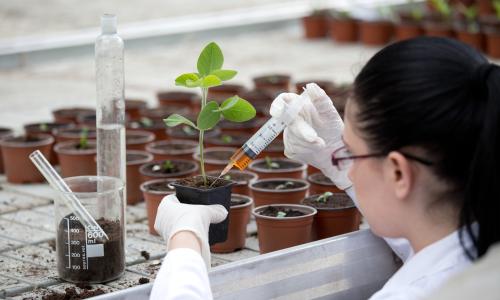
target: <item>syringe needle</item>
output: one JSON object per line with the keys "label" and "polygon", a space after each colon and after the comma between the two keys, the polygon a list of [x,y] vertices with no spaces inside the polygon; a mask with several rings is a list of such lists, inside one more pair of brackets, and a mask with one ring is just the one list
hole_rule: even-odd
{"label": "syringe needle", "polygon": [[231,160],[225,168],[224,168],[219,177],[221,177],[228,173],[231,169],[233,167],[233,163]]}

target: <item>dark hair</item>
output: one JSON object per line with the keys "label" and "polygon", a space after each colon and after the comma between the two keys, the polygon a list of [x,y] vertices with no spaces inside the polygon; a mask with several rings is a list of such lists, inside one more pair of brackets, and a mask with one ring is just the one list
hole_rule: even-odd
{"label": "dark hair", "polygon": [[[432,168],[436,175],[448,182],[458,196],[456,205],[460,208],[460,242],[469,259],[481,257],[493,243],[500,241],[500,152],[500,68],[490,63],[474,49],[458,41],[443,38],[423,37],[392,44],[383,49],[370,59],[355,79],[353,101],[357,104],[356,125],[372,151],[385,153],[409,146],[415,146],[423,150],[429,160],[433,161]],[[464,231],[471,239],[475,250],[465,247],[463,237]],[[475,221],[479,226],[478,230],[472,229]]]}

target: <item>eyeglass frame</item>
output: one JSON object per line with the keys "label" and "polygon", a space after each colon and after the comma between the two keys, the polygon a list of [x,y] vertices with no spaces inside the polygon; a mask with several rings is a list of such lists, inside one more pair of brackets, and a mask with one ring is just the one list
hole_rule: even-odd
{"label": "eyeglass frame", "polygon": [[[376,153],[360,155],[355,155],[340,157],[335,157],[335,153],[348,148],[345,146],[343,146],[339,148],[332,152],[331,157],[331,162],[333,166],[340,170],[341,169],[339,166],[339,162],[343,160],[350,160],[354,161],[355,159],[359,159],[375,157],[380,157],[385,156],[389,153]],[[409,159],[416,161],[424,165],[429,166],[433,165],[434,163],[425,159],[419,157],[412,154],[406,153],[401,151],[397,151]]]}

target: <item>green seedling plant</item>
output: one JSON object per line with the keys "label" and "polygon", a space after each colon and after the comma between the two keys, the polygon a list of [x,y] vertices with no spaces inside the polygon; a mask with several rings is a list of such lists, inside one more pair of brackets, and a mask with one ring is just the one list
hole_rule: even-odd
{"label": "green seedling plant", "polygon": [[223,178],[226,180],[231,180],[231,176],[228,174],[226,174],[226,176],[225,174]]}
{"label": "green seedling plant", "polygon": [[232,142],[233,138],[231,136],[227,135],[223,135],[222,134],[221,139],[222,142],[227,144]]}
{"label": "green seedling plant", "polygon": [[413,20],[418,22],[422,20],[423,16],[423,11],[420,5],[416,3],[415,4],[415,0],[409,0],[408,2],[411,8],[410,11],[410,16],[411,16]]}
{"label": "green seedling plant", "polygon": [[278,211],[280,212],[277,212],[276,217],[278,218],[282,218],[286,217],[287,213],[282,211]]}
{"label": "green seedling plant", "polygon": [[80,137],[78,147],[80,149],[87,149],[88,147],[88,133],[89,129],[85,127],[81,129]]}
{"label": "green seedling plant", "polygon": [[158,171],[162,170],[166,172],[170,173],[174,171],[176,167],[174,163],[171,163],[173,162],[169,160],[165,160],[162,164],[154,165],[152,169],[154,171]]}
{"label": "green seedling plant", "polygon": [[272,161],[272,159],[268,156],[266,156],[265,159],[266,167],[269,169],[278,169],[280,167],[279,163]]}
{"label": "green seedling plant", "polygon": [[282,184],[277,185],[275,188],[275,190],[282,190],[290,188],[294,186],[294,182],[290,181],[288,181]]}
{"label": "green seedling plant", "polygon": [[322,203],[326,203],[329,197],[334,195],[333,194],[332,192],[326,192],[320,195],[320,196],[316,198],[316,202]]}
{"label": "green seedling plant", "polygon": [[49,128],[47,124],[45,123],[41,123],[39,126],[39,130],[44,132],[49,130]]}
{"label": "green seedling plant", "polygon": [[477,5],[470,5],[468,6],[460,2],[458,8],[465,18],[467,31],[475,33],[479,32],[479,25],[477,21],[478,12],[478,8]]}
{"label": "green seedling plant", "polygon": [[493,0],[493,2],[492,2],[495,12],[496,18],[500,20],[500,0]]}
{"label": "green seedling plant", "polygon": [[221,85],[225,81],[232,79],[238,72],[234,70],[222,69],[224,59],[222,51],[216,43],[211,42],[204,48],[199,56],[197,63],[197,73],[185,73],[179,76],[175,80],[175,84],[189,88],[197,88],[201,89],[201,110],[197,117],[196,124],[185,117],[178,114],[173,114],[163,120],[168,127],[173,127],[181,124],[186,125],[199,132],[199,142],[200,164],[201,173],[205,186],[207,186],[207,178],[204,165],[204,132],[213,128],[223,118],[229,121],[238,122],[245,122],[255,117],[256,111],[254,107],[247,101],[236,95],[224,100],[220,105],[215,101],[209,101],[207,99],[209,88]]}
{"label": "green seedling plant", "polygon": [[451,16],[452,11],[450,6],[448,0],[431,0],[431,3],[433,6],[437,11],[443,18],[445,20],[449,20]]}

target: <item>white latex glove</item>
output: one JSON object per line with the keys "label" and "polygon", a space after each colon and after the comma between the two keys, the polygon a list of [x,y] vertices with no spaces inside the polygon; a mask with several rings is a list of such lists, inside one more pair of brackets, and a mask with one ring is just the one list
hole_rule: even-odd
{"label": "white latex glove", "polygon": [[[352,185],[347,176],[347,171],[340,171],[331,164],[331,155],[334,150],[338,149],[344,145],[341,138],[344,126],[343,121],[334,106],[331,100],[324,91],[316,83],[310,83],[306,85],[307,101],[296,119],[288,126],[284,129],[284,138],[285,154],[288,158],[300,161],[308,164],[320,169],[325,176],[329,177],[336,186],[344,190]],[[273,101],[270,110],[271,116],[278,117],[282,114],[286,107],[286,105],[299,96],[292,93],[282,93]]]}
{"label": "white latex glove", "polygon": [[226,219],[228,212],[222,205],[193,205],[180,203],[176,196],[174,194],[164,197],[159,205],[154,227],[157,232],[163,237],[167,244],[167,249],[170,240],[175,233],[182,231],[190,231],[194,233],[200,241],[201,245],[201,255],[208,269],[210,268],[210,250],[208,238],[209,227],[211,223],[220,223]]}

